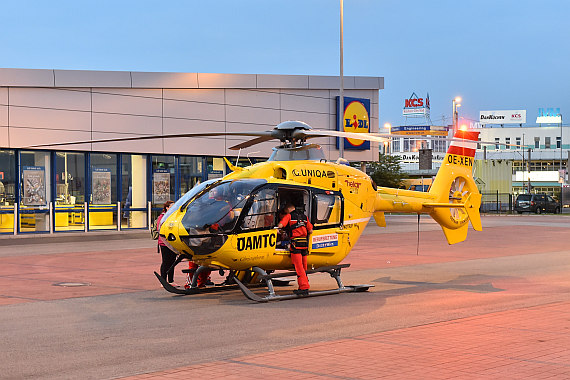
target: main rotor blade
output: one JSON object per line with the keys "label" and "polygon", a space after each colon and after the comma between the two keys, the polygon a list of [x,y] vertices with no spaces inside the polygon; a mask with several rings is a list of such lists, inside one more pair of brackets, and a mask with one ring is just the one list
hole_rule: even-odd
{"label": "main rotor blade", "polygon": [[81,144],[92,143],[120,142],[125,141],[132,141],[147,140],[165,138],[203,137],[226,136],[255,136],[264,137],[268,140],[273,138],[271,131],[245,131],[243,132],[211,132],[189,133],[166,135],[153,135],[119,138],[115,138],[96,140],[88,140],[71,142],[57,143],[51,143],[32,145],[22,148],[35,148],[51,146],[61,146]]}
{"label": "main rotor blade", "polygon": [[361,140],[375,141],[380,142],[385,142],[390,141],[389,135],[373,134],[364,133],[346,132],[326,130],[298,130],[293,133],[293,137],[298,139],[320,137],[342,137]]}
{"label": "main rotor blade", "polygon": [[230,150],[236,150],[243,149],[272,139],[275,137],[269,136],[261,136],[254,139],[229,147]]}

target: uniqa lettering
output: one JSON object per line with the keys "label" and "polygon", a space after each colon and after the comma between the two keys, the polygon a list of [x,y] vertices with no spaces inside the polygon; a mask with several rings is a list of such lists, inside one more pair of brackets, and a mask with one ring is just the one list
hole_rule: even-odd
{"label": "uniqa lettering", "polygon": [[240,251],[249,250],[253,250],[270,247],[275,247],[276,243],[276,234],[273,234],[268,234],[258,235],[254,236],[240,237],[237,240],[237,250]]}
{"label": "uniqa lettering", "polygon": [[326,178],[332,174],[332,178],[334,178],[334,172],[329,172],[329,175],[325,170],[311,169],[303,169],[299,170],[295,169],[291,172],[296,176],[304,176],[322,178]]}

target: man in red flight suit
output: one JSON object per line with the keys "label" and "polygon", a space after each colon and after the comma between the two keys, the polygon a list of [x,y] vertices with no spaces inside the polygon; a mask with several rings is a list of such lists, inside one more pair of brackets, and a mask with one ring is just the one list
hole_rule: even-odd
{"label": "man in red flight suit", "polygon": [[286,214],[279,223],[277,227],[288,229],[290,233],[291,243],[290,247],[291,259],[298,277],[299,290],[294,290],[295,294],[302,296],[308,295],[309,289],[309,282],[306,274],[307,266],[308,244],[308,238],[313,229],[312,225],[308,219],[303,213],[296,210],[294,204],[288,203],[284,210]]}

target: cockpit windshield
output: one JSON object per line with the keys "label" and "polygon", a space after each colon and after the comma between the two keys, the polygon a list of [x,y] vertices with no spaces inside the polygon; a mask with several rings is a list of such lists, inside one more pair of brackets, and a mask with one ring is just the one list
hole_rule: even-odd
{"label": "cockpit windshield", "polygon": [[232,231],[236,223],[240,213],[250,193],[257,187],[268,182],[264,179],[242,179],[238,180],[232,180],[222,181],[209,187],[188,204],[182,222],[183,227],[187,230],[190,236],[209,234],[221,234]]}
{"label": "cockpit windshield", "polygon": [[197,184],[173,204],[169,208],[161,220],[161,224],[158,227],[159,230],[163,222],[167,220],[170,215],[172,214],[198,194],[206,188],[217,181],[220,182],[220,179],[213,179]]}

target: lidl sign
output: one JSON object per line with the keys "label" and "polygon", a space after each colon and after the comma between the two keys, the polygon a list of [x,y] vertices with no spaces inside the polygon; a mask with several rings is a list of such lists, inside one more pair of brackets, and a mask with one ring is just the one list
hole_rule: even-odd
{"label": "lidl sign", "polygon": [[[370,99],[344,97],[344,103],[341,111],[339,96],[337,98],[337,116],[339,112],[342,112],[343,118],[343,125],[339,125],[338,118],[337,119],[337,130],[340,131],[356,133],[370,133]],[[344,149],[361,150],[370,150],[370,142],[368,141],[351,138],[342,138],[344,145]],[[340,138],[337,138],[336,145],[337,149],[339,148]]]}

